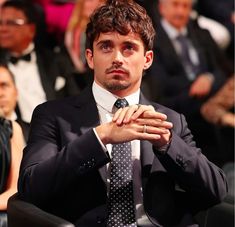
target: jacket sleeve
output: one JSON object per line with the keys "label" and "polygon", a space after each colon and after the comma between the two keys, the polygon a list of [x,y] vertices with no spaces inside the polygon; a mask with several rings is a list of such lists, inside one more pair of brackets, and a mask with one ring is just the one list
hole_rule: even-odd
{"label": "jacket sleeve", "polygon": [[57,197],[68,187],[73,187],[73,184],[78,184],[77,182],[98,169],[109,161],[109,158],[104,151],[96,137],[92,128],[83,134],[79,133],[71,135],[70,142],[62,144],[62,138],[65,132],[60,127],[56,116],[49,111],[46,105],[40,105],[34,111],[31,124],[31,133],[26,147],[24,150],[23,160],[22,160],[18,185],[18,190],[20,195],[24,200],[32,202],[36,204],[45,204],[49,197]]}
{"label": "jacket sleeve", "polygon": [[162,155],[158,155],[158,158],[164,167],[170,175],[181,188],[191,196],[188,197],[194,198],[193,200],[198,203],[200,207],[207,207],[213,205],[222,201],[227,193],[227,185],[226,178],[222,170],[214,164],[207,159],[205,155],[202,154],[201,149],[197,148],[191,132],[188,127],[185,119],[183,115],[179,115],[179,119],[175,123],[175,128],[178,128],[172,131],[172,140],[170,145],[166,154]]}

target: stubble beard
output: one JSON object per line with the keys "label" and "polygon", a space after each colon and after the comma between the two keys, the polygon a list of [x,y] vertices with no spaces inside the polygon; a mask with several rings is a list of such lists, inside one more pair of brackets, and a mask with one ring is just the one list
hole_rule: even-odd
{"label": "stubble beard", "polygon": [[131,85],[131,83],[127,82],[122,83],[119,81],[115,82],[107,82],[104,84],[107,90],[111,92],[115,92],[124,90],[130,87]]}

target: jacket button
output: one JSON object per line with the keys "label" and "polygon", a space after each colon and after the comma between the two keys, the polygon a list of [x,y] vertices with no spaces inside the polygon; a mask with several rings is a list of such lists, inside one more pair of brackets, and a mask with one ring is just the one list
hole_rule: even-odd
{"label": "jacket button", "polygon": [[97,219],[97,224],[102,224],[104,220],[103,218],[98,216],[96,219]]}

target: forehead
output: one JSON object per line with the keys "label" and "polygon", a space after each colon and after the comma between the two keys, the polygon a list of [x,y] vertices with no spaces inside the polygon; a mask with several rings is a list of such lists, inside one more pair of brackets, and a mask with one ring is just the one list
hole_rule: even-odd
{"label": "forehead", "polygon": [[120,44],[128,42],[130,43],[134,43],[138,45],[143,45],[143,42],[139,34],[132,32],[131,32],[126,35],[122,35],[117,32],[109,32],[105,33],[100,33],[100,35],[94,40],[94,44],[95,44],[106,41],[110,41],[116,44]]}
{"label": "forehead", "polygon": [[13,18],[22,19],[26,19],[26,16],[22,10],[12,7],[5,7],[7,8],[3,8],[1,11],[1,18]]}
{"label": "forehead", "polygon": [[13,80],[9,72],[6,68],[0,66],[0,82],[12,82],[13,84]]}

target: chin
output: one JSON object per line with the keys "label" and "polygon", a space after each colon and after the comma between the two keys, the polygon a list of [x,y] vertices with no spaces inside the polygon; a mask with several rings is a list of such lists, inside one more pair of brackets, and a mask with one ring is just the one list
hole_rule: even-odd
{"label": "chin", "polygon": [[113,91],[117,91],[124,90],[130,87],[130,83],[113,82],[114,83],[106,83],[105,86],[108,90],[112,92]]}

